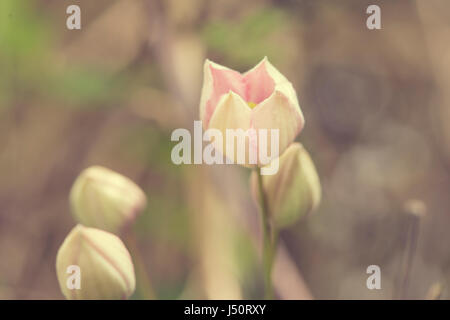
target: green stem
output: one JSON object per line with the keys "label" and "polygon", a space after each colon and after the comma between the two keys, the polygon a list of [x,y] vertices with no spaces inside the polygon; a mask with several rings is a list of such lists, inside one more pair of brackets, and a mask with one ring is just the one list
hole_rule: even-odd
{"label": "green stem", "polygon": [[274,261],[275,255],[276,243],[277,235],[271,222],[269,209],[267,203],[267,199],[263,188],[263,184],[261,172],[261,169],[257,169],[258,183],[258,188],[260,203],[262,225],[263,241],[263,246],[262,259],[263,267],[264,283],[265,299],[269,300],[274,298],[273,286],[272,281],[272,272]]}

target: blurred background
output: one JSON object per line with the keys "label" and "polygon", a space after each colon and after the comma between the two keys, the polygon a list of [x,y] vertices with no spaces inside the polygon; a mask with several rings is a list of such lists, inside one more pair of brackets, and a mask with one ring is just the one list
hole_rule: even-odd
{"label": "blurred background", "polygon": [[[203,63],[206,58],[240,71],[247,71],[265,56],[294,84],[307,124],[297,139],[309,150],[319,172],[323,190],[322,204],[314,214],[283,232],[274,277],[277,296],[282,299],[391,299],[403,271],[402,265],[411,217],[405,210],[405,204],[416,198],[426,215],[421,220],[409,283],[404,298],[424,299],[432,285],[443,285],[442,299],[450,297],[446,285],[450,275],[450,41],[450,2],[445,0],[409,1],[255,0],[178,1],[172,0],[1,0],[0,5],[0,299],[62,299],[55,273],[56,251],[75,223],[69,211],[68,195],[72,184],[82,169],[98,163],[132,178],[147,193],[149,205],[134,225],[143,257],[139,264],[148,274],[147,286],[140,278],[133,298],[179,299],[260,298],[262,294],[259,261],[259,219],[248,189],[249,170],[236,166],[175,166],[170,159],[172,130],[181,127],[191,129],[198,115]],[[366,9],[371,3],[380,5],[382,30],[366,29]],[[81,7],[81,30],[66,29],[66,8],[73,3]],[[366,268],[373,263],[381,268],[381,290],[366,289]]]}

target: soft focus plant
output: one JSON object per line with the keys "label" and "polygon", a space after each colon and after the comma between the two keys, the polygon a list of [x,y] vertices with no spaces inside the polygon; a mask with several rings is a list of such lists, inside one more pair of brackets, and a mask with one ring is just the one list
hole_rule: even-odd
{"label": "soft focus plant", "polygon": [[[134,292],[136,283],[133,262],[135,260],[140,293],[147,298],[153,298],[153,291],[138,248],[132,226],[137,215],[142,212],[146,205],[146,195],[136,184],[126,177],[109,169],[99,166],[92,166],[82,171],[73,184],[70,194],[70,203],[73,215],[78,224],[67,237],[59,250],[57,258],[57,274],[62,292],[67,299],[110,299],[127,298]],[[67,287],[67,266],[73,266],[80,268],[82,283],[80,289]],[[117,235],[123,236],[131,253],[130,254],[122,241]]]}
{"label": "soft focus plant", "polygon": [[[218,129],[225,138],[227,129],[262,129],[278,131],[278,153],[273,161],[280,161],[280,168],[276,174],[264,176],[261,171],[264,165],[258,161],[257,166],[253,166],[251,181],[254,198],[258,201],[261,215],[263,239],[263,269],[266,298],[273,298],[273,289],[271,275],[274,262],[279,228],[288,226],[297,220],[300,216],[305,215],[316,207],[320,200],[320,185],[318,176],[310,156],[300,144],[291,144],[304,126],[304,119],[293,85],[265,58],[250,71],[243,74],[207,60],[204,65],[204,79],[200,103],[200,117],[206,129]],[[271,139],[264,145],[259,145],[259,137],[250,135],[246,138],[245,149],[260,155],[258,148],[266,148],[271,151]],[[226,146],[234,142],[225,140],[220,149],[228,157]]]}
{"label": "soft focus plant", "polygon": [[[280,169],[275,175],[262,175],[262,188],[265,195],[267,208],[270,215],[269,219],[276,229],[280,229],[288,227],[294,223],[300,218],[307,215],[317,207],[321,198],[321,188],[318,175],[314,164],[309,154],[301,144],[296,142],[290,145],[286,151],[280,157]],[[259,190],[258,176],[257,172],[253,171],[251,177],[251,184],[252,194],[259,204],[261,202],[261,198]]]}
{"label": "soft focus plant", "polygon": [[[218,129],[224,138],[222,143],[223,147],[219,149],[229,158],[235,160],[237,152],[230,156],[227,146],[233,146],[234,141],[227,141],[226,129],[241,129],[245,131],[249,129],[254,129],[246,139],[246,150],[252,150],[253,154],[259,155],[258,135],[261,129],[269,131],[267,139],[267,150],[272,150],[271,143],[270,130],[276,129],[278,133],[278,152],[276,156],[282,153],[295,138],[304,126],[304,118],[297,99],[296,93],[291,84],[270,62],[266,57],[251,70],[243,74],[208,60],[204,63],[204,77],[200,105],[200,117],[205,129]],[[248,155],[244,158],[249,159]]]}
{"label": "soft focus plant", "polygon": [[258,202],[261,211],[263,224],[264,275],[266,290],[266,297],[270,299],[273,295],[271,279],[271,275],[274,262],[279,231],[283,228],[288,227],[294,223],[300,218],[307,215],[317,207],[320,201],[321,195],[321,188],[319,178],[314,165],[308,153],[300,143],[292,143],[280,158],[279,171],[273,175],[262,175],[256,170],[253,171],[251,177],[251,187],[254,199]]}
{"label": "soft focus plant", "polygon": [[142,212],[146,205],[146,197],[143,191],[132,181],[126,177],[105,167],[97,166],[93,166],[84,170],[77,178],[72,187],[70,194],[70,202],[72,213],[77,221],[88,227],[94,227],[118,234],[128,225],[132,223],[138,214]]}
{"label": "soft focus plant", "polygon": [[[134,269],[130,254],[121,240],[114,234],[98,229],[85,227],[81,225],[77,225],[68,235],[61,246],[57,254],[56,263],[56,267],[57,275],[61,290],[67,299],[127,299],[135,291],[135,276]],[[79,276],[80,282],[79,288],[71,288],[69,285],[71,275],[69,271],[72,266],[79,268],[80,272]]]}

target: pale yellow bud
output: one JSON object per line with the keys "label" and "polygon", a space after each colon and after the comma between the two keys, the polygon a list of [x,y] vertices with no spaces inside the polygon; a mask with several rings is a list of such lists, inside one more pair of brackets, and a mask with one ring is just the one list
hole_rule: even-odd
{"label": "pale yellow bud", "polygon": [[115,235],[105,231],[93,228],[88,228],[78,224],[68,235],[59,249],[56,260],[56,266],[57,276],[60,286],[62,292],[67,299],[126,299],[135,291],[135,277],[133,264],[129,253],[121,240]]}
{"label": "pale yellow bud", "polygon": [[79,176],[72,187],[70,194],[70,202],[72,212],[76,220],[86,226],[98,228],[115,233],[120,232],[124,227],[135,219],[136,215],[142,211],[146,205],[146,198],[144,193],[136,184],[126,177],[109,169],[98,166],[94,166],[84,170]]}
{"label": "pale yellow bud", "polygon": [[[269,212],[275,227],[282,228],[294,223],[299,218],[308,214],[318,206],[321,196],[321,188],[319,178],[315,166],[308,153],[300,143],[292,143],[286,150],[279,159],[279,169],[277,173],[273,175],[262,175],[263,188]],[[257,173],[253,172],[251,178],[251,188],[255,199],[259,199],[258,192],[258,180]]]}

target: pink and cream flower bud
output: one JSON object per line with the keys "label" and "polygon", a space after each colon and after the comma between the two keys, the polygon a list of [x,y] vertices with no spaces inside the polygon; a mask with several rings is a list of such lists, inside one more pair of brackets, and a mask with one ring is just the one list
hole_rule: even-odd
{"label": "pink and cream flower bud", "polygon": [[[249,153],[257,156],[257,165],[266,165],[270,160],[279,156],[293,141],[304,125],[304,118],[297,99],[296,93],[292,85],[265,57],[261,62],[257,64],[254,68],[243,74],[207,60],[204,65],[204,79],[200,104],[200,116],[205,129],[218,129],[224,138],[222,144],[219,148],[225,156],[236,162],[236,152],[230,154],[230,145],[236,142],[227,139],[226,129],[240,129],[249,133],[246,138],[245,145]],[[263,161],[261,154],[261,147],[265,148],[262,153],[270,157],[268,161]],[[267,137],[259,137],[261,129],[266,129]],[[272,131],[278,131],[277,139],[272,139]],[[250,155],[246,154],[246,165],[254,163],[249,163]],[[271,148],[274,141],[278,148]],[[271,150],[277,150],[276,154],[271,155]],[[264,146],[260,143],[261,139],[266,141]]]}
{"label": "pink and cream flower bud", "polygon": [[109,169],[99,166],[93,166],[84,170],[77,178],[72,187],[70,194],[70,202],[72,213],[77,221],[89,227],[93,227],[116,233],[120,233],[130,222],[134,221],[136,215],[143,211],[146,205],[146,197],[143,191],[132,181],[126,177]]}
{"label": "pink and cream flower bud", "polygon": [[70,300],[102,299],[128,299],[135,290],[135,276],[133,263],[129,253],[122,241],[114,234],[101,230],[93,228],[88,228],[81,225],[76,225],[65,239],[57,254],[56,261],[56,271],[61,290],[65,297]]}
{"label": "pink and cream flower bud", "polygon": [[[308,153],[300,143],[292,143],[279,159],[279,169],[277,173],[273,175],[262,176],[263,190],[272,222],[277,228],[287,227],[295,222],[300,218],[312,212],[319,204],[321,197],[321,188],[319,178],[313,162]],[[253,172],[250,180],[252,193],[253,197],[257,200],[259,199],[258,188],[257,173]]]}

